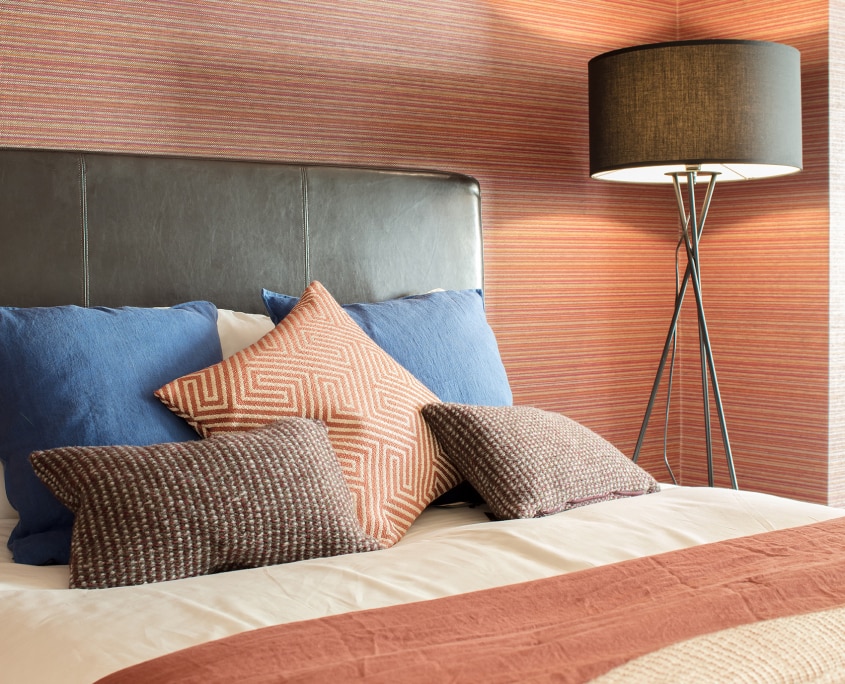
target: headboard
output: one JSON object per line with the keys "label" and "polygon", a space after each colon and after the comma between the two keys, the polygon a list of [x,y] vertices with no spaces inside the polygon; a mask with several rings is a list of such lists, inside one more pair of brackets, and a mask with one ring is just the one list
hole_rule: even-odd
{"label": "headboard", "polygon": [[296,295],[312,280],[320,280],[341,303],[379,300],[436,289],[482,288],[483,279],[479,183],[468,176],[438,172],[55,151],[0,149],[0,305],[164,306],[195,299],[208,299],[222,308],[262,313],[261,287]]}

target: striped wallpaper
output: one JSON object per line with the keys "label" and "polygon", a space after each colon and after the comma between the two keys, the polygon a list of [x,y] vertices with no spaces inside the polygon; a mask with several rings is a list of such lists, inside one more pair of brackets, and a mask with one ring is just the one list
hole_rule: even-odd
{"label": "striped wallpaper", "polygon": [[[709,234],[702,247],[704,295],[738,476],[743,486],[764,491],[781,492],[805,499],[845,505],[845,487],[829,490],[829,465],[845,458],[845,452],[832,450],[835,434],[829,394],[835,383],[835,356],[830,357],[831,277],[836,264],[830,261],[828,114],[828,3],[778,0],[776,13],[767,0],[716,0],[705,6],[690,2],[682,2],[679,20],[685,38],[757,38],[788,43],[801,50],[804,151],[804,171],[796,176],[717,187],[707,228]],[[704,481],[702,466],[703,432],[694,353],[684,354],[692,372],[684,374],[684,415],[682,456],[686,481]],[[693,352],[696,342],[692,326],[684,337],[687,352]]]}
{"label": "striped wallpaper", "polygon": [[[829,89],[828,105],[829,123],[830,184],[834,191],[830,193],[830,214],[829,237],[830,252],[829,287],[830,375],[829,390],[830,414],[828,447],[830,455],[828,476],[830,499],[835,505],[845,505],[845,266],[845,232],[842,228],[845,217],[845,195],[840,191],[845,183],[845,30],[830,30]],[[830,5],[830,27],[845,27],[845,2],[838,0]]]}
{"label": "striped wallpaper", "polygon": [[[717,0],[705,5],[689,0],[330,0],[165,0],[5,0],[0,6],[0,145],[438,168],[476,175],[483,188],[488,308],[518,402],[563,412],[595,429],[627,453],[632,453],[672,308],[677,220],[671,190],[602,183],[588,179],[586,63],[595,54],[626,45],[681,38],[730,37],[779,40],[797,46],[803,53],[805,111],[805,171],[797,177],[717,188],[702,254],[705,300],[740,483],[743,487],[845,505],[844,420],[834,416],[842,354],[830,336],[837,279],[829,266],[828,125],[828,2],[780,0],[774,13],[768,0]],[[684,483],[704,481],[694,328],[685,317],[668,437],[671,464]],[[660,398],[641,462],[663,479],[661,429],[665,400]]]}

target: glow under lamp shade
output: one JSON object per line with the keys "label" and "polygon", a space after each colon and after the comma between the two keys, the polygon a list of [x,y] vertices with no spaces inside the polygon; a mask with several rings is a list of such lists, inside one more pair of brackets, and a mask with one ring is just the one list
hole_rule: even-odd
{"label": "glow under lamp shade", "polygon": [[611,51],[589,61],[590,175],[595,178],[626,182],[653,183],[673,182],[667,173],[687,171],[691,167],[704,172],[718,172],[719,182],[778,176],[799,171],[802,167],[800,55],[797,49],[773,42],[734,40],[703,40],[652,44]]}

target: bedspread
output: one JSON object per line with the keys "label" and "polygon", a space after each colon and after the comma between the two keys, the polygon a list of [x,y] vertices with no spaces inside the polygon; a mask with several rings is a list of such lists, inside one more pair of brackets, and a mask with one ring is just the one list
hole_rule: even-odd
{"label": "bedspread", "polygon": [[736,684],[840,684],[845,678],[845,606],[833,609],[756,622],[686,640],[635,659],[594,680],[590,684],[689,684],[705,682],[728,682]]}
{"label": "bedspread", "polygon": [[[177,650],[260,628],[355,611],[433,599],[554,576],[697,545],[842,517],[843,510],[746,491],[668,486],[657,494],[585,506],[541,519],[489,522],[481,509],[427,509],[401,542],[387,550],[237,571],[138,586],[98,590],[68,590],[68,566],[25,566],[12,563],[7,549],[0,547],[0,681],[88,684],[108,674]],[[14,520],[0,521],[6,537]]]}
{"label": "bedspread", "polygon": [[333,616],[252,631],[178,652],[125,670],[103,679],[101,684],[131,684],[135,682],[326,681],[364,680],[373,682],[538,681],[585,682],[632,659],[686,639],[760,621],[845,606],[845,518],[820,523],[689,548],[576,573],[428,601]]}

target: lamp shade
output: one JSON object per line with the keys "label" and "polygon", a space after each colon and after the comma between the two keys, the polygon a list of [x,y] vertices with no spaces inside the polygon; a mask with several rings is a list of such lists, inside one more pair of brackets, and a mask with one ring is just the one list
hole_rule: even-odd
{"label": "lamp shade", "polygon": [[597,178],[627,182],[659,183],[672,181],[667,174],[697,168],[702,172],[718,172],[720,181],[771,177],[799,171],[802,167],[800,55],[797,49],[774,42],[735,40],[696,40],[643,45],[604,53],[589,61],[590,176]]}

